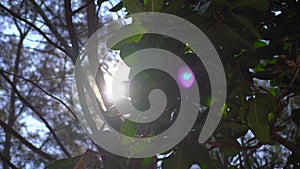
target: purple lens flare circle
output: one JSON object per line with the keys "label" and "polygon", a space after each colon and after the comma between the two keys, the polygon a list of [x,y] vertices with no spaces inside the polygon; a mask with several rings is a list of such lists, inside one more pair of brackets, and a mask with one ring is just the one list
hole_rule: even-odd
{"label": "purple lens flare circle", "polygon": [[192,71],[189,67],[185,65],[181,65],[178,70],[177,77],[178,81],[179,81],[181,86],[186,89],[188,89],[193,85],[195,81],[195,77],[193,72]]}

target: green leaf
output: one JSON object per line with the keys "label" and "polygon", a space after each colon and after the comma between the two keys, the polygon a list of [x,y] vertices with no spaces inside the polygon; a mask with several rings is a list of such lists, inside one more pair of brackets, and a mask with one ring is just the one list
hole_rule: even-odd
{"label": "green leaf", "polygon": [[144,0],[144,5],[146,9],[146,11],[152,12],[156,12],[160,11],[163,5],[163,2],[165,1],[161,0]]}
{"label": "green leaf", "polygon": [[250,9],[259,11],[263,11],[267,10],[269,5],[268,0],[237,0],[233,2],[230,8],[230,10],[245,10]]}
{"label": "green leaf", "polygon": [[104,168],[102,169],[127,169],[128,167],[128,158],[117,156],[116,155],[107,153],[108,154],[105,154],[104,164]]}
{"label": "green leaf", "polygon": [[150,165],[151,166],[152,165],[154,160],[153,157],[147,157],[149,158],[144,158],[142,162],[142,164],[140,168],[141,169],[148,169]]}
{"label": "green leaf", "polygon": [[122,9],[123,7],[123,1],[120,2],[115,6],[108,11],[112,12],[116,12]]}
{"label": "green leaf", "polygon": [[268,44],[265,42],[261,40],[258,40],[254,42],[254,48],[256,49],[267,46]]}
{"label": "green leaf", "polygon": [[300,126],[300,109],[296,109],[291,112],[291,116],[292,120],[296,123],[296,125]]}
{"label": "green leaf", "polygon": [[[129,120],[125,119],[125,121],[121,124],[121,128],[120,129],[121,133],[127,136],[131,137],[135,137],[135,136],[137,132],[137,128],[136,123],[133,122]],[[128,144],[132,142],[132,139],[126,139],[124,136],[123,140],[124,144]]]}
{"label": "green leaf", "polygon": [[58,160],[51,163],[44,168],[47,169],[73,169],[80,160],[84,155],[80,155],[75,157],[64,159]]}
{"label": "green leaf", "polygon": [[193,163],[189,157],[190,155],[188,151],[188,147],[187,147],[186,143],[181,143],[181,144],[177,146],[177,148],[174,155],[173,153],[171,156],[163,161],[162,166],[163,169],[189,169]]}
{"label": "green leaf", "polygon": [[233,13],[232,11],[231,14],[244,28],[246,28],[254,37],[259,38],[261,38],[260,34],[257,29],[256,29],[252,23],[247,17]]}
{"label": "green leaf", "polygon": [[206,169],[215,168],[215,166],[213,166],[213,164],[210,158],[210,156],[208,148],[205,147],[205,145],[201,144],[200,145],[196,138],[197,137],[188,137],[188,151],[191,156],[191,159],[193,163],[197,163],[201,168],[202,169]]}
{"label": "green leaf", "polygon": [[250,100],[248,114],[247,116],[248,124],[251,130],[257,139],[263,144],[273,144],[273,142],[270,138],[270,132],[269,117],[269,113],[274,112],[276,107],[276,102],[275,98],[271,95],[267,94],[256,94],[254,99]]}
{"label": "green leaf", "polygon": [[103,163],[99,154],[96,152],[89,150],[87,150],[84,154],[74,157],[71,158],[58,160],[51,163],[44,168],[47,169],[77,169],[94,168],[99,168],[103,167]]}
{"label": "green leaf", "polygon": [[125,0],[121,1],[124,3],[124,6],[129,13],[131,14],[136,13],[143,12],[146,10],[143,8],[143,4],[138,1],[140,0]]}
{"label": "green leaf", "polygon": [[[231,121],[230,122],[224,121],[225,122],[221,122],[218,127],[217,130],[218,131],[223,134],[222,135],[222,136],[226,135],[227,136],[235,138],[238,138],[246,134],[248,130],[248,127],[244,124]],[[239,111],[243,111],[242,109]]]}
{"label": "green leaf", "polygon": [[249,41],[248,38],[246,38],[240,34],[235,31],[235,29],[225,24],[218,24],[211,32],[207,34],[210,39],[214,42],[214,41],[220,43],[222,47],[221,51],[224,55],[225,56],[233,56],[240,53],[241,49],[245,49],[248,51],[254,51],[253,42]]}
{"label": "green leaf", "polygon": [[[239,142],[235,139],[231,137],[221,137],[223,138],[218,138],[217,140],[225,144],[224,146],[222,146],[224,153],[225,154],[228,156],[234,156],[240,152],[241,151]],[[225,146],[226,144],[228,146]]]}
{"label": "green leaf", "polygon": [[163,12],[165,13],[172,14],[178,14],[178,11],[181,10],[182,4],[182,2],[177,0],[171,0],[171,1],[167,3],[167,4],[164,8]]}
{"label": "green leaf", "polygon": [[115,50],[119,50],[125,45],[126,45],[134,43],[138,43],[141,39],[143,36],[143,34],[137,34],[139,35],[135,35],[127,38],[119,42],[111,48]]}
{"label": "green leaf", "polygon": [[[133,23],[131,24],[121,28],[111,37],[107,40],[106,45],[110,48],[117,50],[121,49],[123,46],[128,45],[134,45],[134,44],[139,42],[143,36],[143,34],[147,33],[147,31],[141,24],[137,23]],[[129,35],[131,35],[134,34],[134,36],[126,37]]]}

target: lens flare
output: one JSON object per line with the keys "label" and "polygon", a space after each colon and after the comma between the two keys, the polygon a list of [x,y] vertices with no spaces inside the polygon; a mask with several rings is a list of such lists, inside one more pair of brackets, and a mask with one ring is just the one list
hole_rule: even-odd
{"label": "lens flare", "polygon": [[185,65],[182,65],[178,70],[177,74],[177,78],[179,82],[179,83],[183,88],[187,89],[191,87],[194,83],[195,82],[195,78],[193,73],[189,67]]}

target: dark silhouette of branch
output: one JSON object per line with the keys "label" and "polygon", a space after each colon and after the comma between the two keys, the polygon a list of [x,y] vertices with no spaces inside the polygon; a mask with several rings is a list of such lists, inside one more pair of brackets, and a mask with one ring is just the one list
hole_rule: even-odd
{"label": "dark silhouette of branch", "polygon": [[43,157],[44,158],[50,161],[55,160],[55,158],[50,155],[49,154],[44,152],[29,142],[16,131],[1,120],[0,121],[0,125],[4,130],[5,131],[10,133],[15,137],[21,142],[36,153]]}
{"label": "dark silhouette of branch", "polygon": [[93,2],[93,0],[89,0],[86,4],[80,7],[72,12],[72,16],[76,14],[85,8],[91,3]]}
{"label": "dark silhouette of branch", "polygon": [[15,169],[19,169],[12,163],[0,152],[0,160],[1,158],[3,162],[7,164],[10,168]]}
{"label": "dark silhouette of branch", "polygon": [[72,46],[72,55],[73,57],[71,58],[74,64],[75,64],[77,58],[79,54],[79,49],[78,40],[76,34],[76,33],[73,22],[72,17],[71,1],[69,0],[64,0],[65,15],[66,19],[67,28],[71,42]]}
{"label": "dark silhouette of branch", "polygon": [[14,87],[13,85],[9,78],[3,73],[1,73],[2,77],[11,85],[12,89],[13,90],[14,90],[19,99],[28,107],[38,116],[49,130],[50,132],[53,136],[57,143],[61,148],[61,149],[67,157],[71,157],[71,155],[68,151],[64,146],[61,141],[56,134],[54,130],[51,126],[43,116],[43,114],[38,110],[24,97],[20,93],[17,89],[15,85]]}
{"label": "dark silhouette of branch", "polygon": [[42,38],[45,38],[47,42],[48,42],[55,47],[63,52],[67,55],[71,57],[71,53],[66,49],[65,49],[57,44],[58,43],[53,42],[47,35],[45,32],[44,32],[39,28],[35,25],[29,21],[20,16],[14,12],[7,8],[1,4],[0,3],[0,8],[1,8],[8,13],[19,20],[24,22],[33,28],[40,34],[42,34],[40,35],[44,37]]}
{"label": "dark silhouette of branch", "polygon": [[[14,74],[18,74],[19,73],[19,69],[22,53],[22,48],[24,40],[26,36],[30,29],[30,27],[26,29],[27,30],[23,33],[16,20],[14,19],[15,24],[20,34],[20,38],[18,43],[17,46],[16,56],[14,64]],[[14,123],[16,114],[16,110],[15,107],[16,102],[15,91],[13,90],[11,90],[10,97],[8,121],[8,126],[12,127]],[[10,133],[6,133],[5,137],[4,148],[4,154],[8,159],[9,160],[11,159],[11,155],[10,151],[12,143],[11,142],[11,137]],[[17,77],[13,77],[12,83],[15,87],[16,86],[18,81]],[[4,169],[8,169],[9,167],[9,166],[4,164],[3,167]]]}
{"label": "dark silhouette of branch", "polygon": [[298,147],[294,144],[288,141],[276,133],[273,133],[271,136],[273,139],[274,140],[285,146],[286,148],[293,152],[294,155],[299,159],[300,159],[300,147]]}
{"label": "dark silhouette of branch", "polygon": [[67,42],[61,35],[57,30],[50,20],[49,19],[47,15],[46,15],[44,11],[35,1],[36,0],[30,0],[31,4],[32,3],[36,10],[43,19],[45,23],[50,30],[53,34],[55,36],[65,49],[69,49],[70,48]]}
{"label": "dark silhouette of branch", "polygon": [[77,119],[77,117],[73,111],[65,102],[53,95],[48,92],[41,87],[33,81],[29,79],[23,77],[19,75],[14,74],[0,69],[0,72],[10,75],[17,77],[30,83],[34,86],[41,90],[43,92],[47,95],[61,103],[61,104],[67,108],[67,109],[74,117],[75,118]]}
{"label": "dark silhouette of branch", "polygon": [[233,147],[240,150],[253,150],[257,149],[263,145],[260,143],[255,144],[257,145],[251,146],[238,146],[234,144],[224,143],[225,142],[215,141],[207,140],[207,141],[203,143],[218,147],[224,146],[227,147]]}

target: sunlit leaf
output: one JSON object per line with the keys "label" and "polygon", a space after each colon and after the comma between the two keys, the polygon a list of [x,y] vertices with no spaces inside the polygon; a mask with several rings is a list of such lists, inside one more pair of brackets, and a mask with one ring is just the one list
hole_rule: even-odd
{"label": "sunlit leaf", "polygon": [[267,46],[268,44],[265,42],[261,40],[258,40],[254,42],[254,48],[256,49]]}

